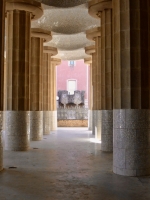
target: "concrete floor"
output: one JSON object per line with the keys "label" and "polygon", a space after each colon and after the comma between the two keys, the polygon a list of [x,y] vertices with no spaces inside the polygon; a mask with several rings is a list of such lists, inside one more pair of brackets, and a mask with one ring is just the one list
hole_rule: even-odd
{"label": "concrete floor", "polygon": [[[77,128],[75,129],[71,128],[67,129],[63,128],[59,128],[58,131],[54,132],[50,135],[44,137],[43,141],[37,142],[31,142],[31,150],[27,152],[14,152],[4,151],[4,162],[5,170],[0,173],[0,200],[79,200],[146,200],[150,199],[150,177],[140,177],[136,178],[132,177],[125,177],[113,174],[112,171],[112,153],[104,153],[100,151],[100,144],[93,142],[91,133],[84,128]],[[11,169],[8,167],[18,167],[15,169]]]}

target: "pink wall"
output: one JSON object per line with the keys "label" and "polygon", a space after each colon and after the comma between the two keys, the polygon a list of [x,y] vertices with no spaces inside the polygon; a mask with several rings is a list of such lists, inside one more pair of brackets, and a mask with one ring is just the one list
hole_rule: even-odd
{"label": "pink wall", "polygon": [[70,79],[76,79],[77,81],[77,90],[82,90],[86,91],[85,93],[85,97],[87,100],[87,92],[88,94],[87,87],[87,76],[88,70],[87,65],[84,64],[84,60],[78,60],[80,61],[75,61],[76,63],[77,64],[73,67],[68,66],[68,61],[62,61],[61,65],[57,66],[57,91],[60,90],[67,90],[67,80]]}

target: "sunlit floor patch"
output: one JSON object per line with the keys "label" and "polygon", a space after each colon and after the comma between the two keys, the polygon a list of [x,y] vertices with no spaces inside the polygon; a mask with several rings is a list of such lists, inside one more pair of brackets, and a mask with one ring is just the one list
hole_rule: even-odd
{"label": "sunlit floor patch", "polygon": [[95,138],[90,138],[90,142],[93,143],[101,143],[101,141]]}

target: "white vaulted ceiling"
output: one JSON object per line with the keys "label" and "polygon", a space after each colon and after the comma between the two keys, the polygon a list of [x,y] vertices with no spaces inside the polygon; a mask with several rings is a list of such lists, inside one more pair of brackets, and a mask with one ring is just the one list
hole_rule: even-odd
{"label": "white vaulted ceiling", "polygon": [[[78,1],[78,0],[74,1],[70,0],[64,1],[58,0],[54,2],[53,0],[52,1],[44,0],[46,1],[39,0],[39,1],[44,3],[45,2],[43,5],[44,10],[44,14],[41,18],[37,20],[32,22],[32,28],[41,28],[52,32],[53,39],[49,42],[43,45],[48,46],[57,47],[59,52],[57,56],[54,57],[60,58],[63,60],[76,60],[81,59],[87,57],[86,53],[85,55],[84,47],[89,46],[94,44],[94,42],[88,40],[87,41],[85,32],[89,29],[100,26],[100,20],[95,19],[91,17],[88,13],[87,3],[86,5],[87,0]],[[55,4],[57,7],[45,5],[45,4],[49,4],[50,5]],[[86,3],[81,5],[78,4],[84,3]],[[70,6],[74,6],[75,7],[70,7]]]}
{"label": "white vaulted ceiling", "polygon": [[50,6],[59,7],[64,7],[65,8],[77,6],[85,3],[89,1],[90,0],[36,0],[42,3]]}
{"label": "white vaulted ceiling", "polygon": [[87,39],[85,34],[83,31],[82,33],[74,34],[70,35],[60,34],[53,33],[53,39],[49,42],[44,44],[46,45],[54,47],[56,47],[60,50],[70,51],[71,50],[75,50],[83,48],[87,46],[94,45],[94,40],[93,42]]}

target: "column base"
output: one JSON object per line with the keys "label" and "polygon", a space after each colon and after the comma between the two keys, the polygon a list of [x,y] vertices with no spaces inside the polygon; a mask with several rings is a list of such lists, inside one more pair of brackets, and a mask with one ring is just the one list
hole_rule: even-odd
{"label": "column base", "polygon": [[113,113],[113,124],[114,128],[113,132],[114,136],[113,153],[113,172],[120,175],[129,176],[143,176],[150,175],[150,120],[150,111],[145,109],[123,109],[119,110],[114,110]]}
{"label": "column base", "polygon": [[50,133],[50,111],[43,111],[43,134],[45,135],[49,135]]}
{"label": "column base", "polygon": [[31,141],[41,141],[43,138],[43,111],[30,111],[30,137]]}
{"label": "column base", "polygon": [[88,113],[88,130],[92,131],[92,110],[89,110]]}
{"label": "column base", "polygon": [[96,113],[97,111],[96,110],[92,110],[92,134],[95,135],[95,129],[97,117],[96,119],[97,116]]}
{"label": "column base", "polygon": [[101,141],[102,127],[102,111],[101,110],[97,110],[96,112],[95,110],[95,138]]}
{"label": "column base", "polygon": [[112,152],[113,150],[113,111],[111,110],[95,110],[94,113],[94,123],[93,121],[94,126],[93,128],[95,132],[95,138],[101,141],[101,150],[107,152]]}
{"label": "column base", "polygon": [[51,131],[53,131],[57,130],[57,111],[50,111],[50,127]]}
{"label": "column base", "polygon": [[102,124],[101,139],[101,150],[107,152],[112,152],[113,150],[113,110],[103,110],[101,111],[102,117]]}
{"label": "column base", "polygon": [[6,111],[5,114],[5,124],[6,128],[5,135],[5,148],[6,150],[17,151],[26,151],[29,149],[30,135],[30,120],[29,111]]}
{"label": "column base", "polygon": [[3,121],[4,123],[3,111],[0,111],[0,171],[4,170],[3,169]]}

